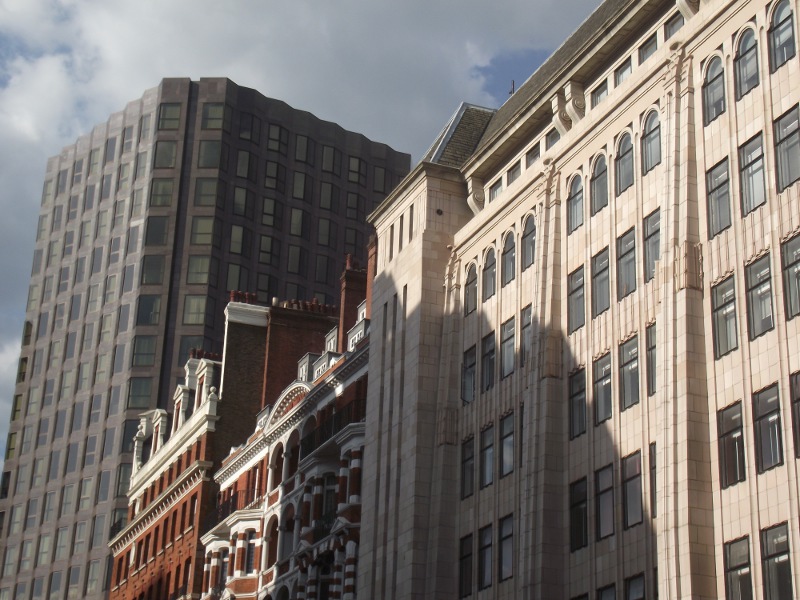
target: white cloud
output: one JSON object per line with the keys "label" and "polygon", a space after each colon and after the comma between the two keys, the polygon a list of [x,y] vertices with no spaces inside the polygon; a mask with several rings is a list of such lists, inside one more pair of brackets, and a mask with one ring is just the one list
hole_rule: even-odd
{"label": "white cloud", "polygon": [[[229,0],[225,3],[214,0],[0,0],[0,213],[0,274],[5,288],[0,300],[0,348],[16,364],[16,349],[7,350],[20,331],[42,181],[47,158],[166,77],[224,76],[302,109],[420,157],[461,100],[495,107],[503,98],[492,98],[477,67],[487,67],[496,56],[532,49],[551,50],[559,45],[600,0],[572,0],[567,11],[557,0],[507,0],[490,4],[484,0],[406,0],[397,3],[380,0]],[[10,397],[14,385],[0,380],[0,402]]]}

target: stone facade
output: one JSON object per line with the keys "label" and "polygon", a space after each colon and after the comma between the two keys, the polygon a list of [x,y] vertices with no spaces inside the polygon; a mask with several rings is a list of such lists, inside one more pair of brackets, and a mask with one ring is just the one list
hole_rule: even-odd
{"label": "stone facade", "polygon": [[[373,215],[380,247],[374,291],[369,383],[363,489],[364,500],[357,595],[366,598],[644,598],[797,597],[800,589],[800,505],[795,460],[800,454],[800,141],[798,25],[796,2],[607,0],[485,124],[477,107],[462,106],[432,149]],[[454,164],[466,138],[475,140],[469,156]]]}

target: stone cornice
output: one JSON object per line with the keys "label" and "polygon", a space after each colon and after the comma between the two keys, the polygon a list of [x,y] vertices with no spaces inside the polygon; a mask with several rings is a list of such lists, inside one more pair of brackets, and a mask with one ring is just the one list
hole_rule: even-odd
{"label": "stone cornice", "polygon": [[173,483],[134,518],[119,534],[110,540],[108,544],[115,556],[135,540],[161,516],[169,510],[193,488],[204,481],[208,481],[207,472],[214,464],[207,461],[196,461],[176,479]]}

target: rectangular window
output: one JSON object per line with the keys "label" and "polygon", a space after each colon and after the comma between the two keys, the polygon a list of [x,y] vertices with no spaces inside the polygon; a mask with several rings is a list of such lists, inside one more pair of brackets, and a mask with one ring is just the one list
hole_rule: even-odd
{"label": "rectangular window", "polygon": [[793,597],[791,566],[789,551],[789,537],[787,524],[784,523],[761,531],[761,546],[764,600],[780,600]]}
{"label": "rectangular window", "polygon": [[636,290],[635,246],[635,230],[631,229],[617,239],[617,283],[618,299],[620,300]]}
{"label": "rectangular window", "polygon": [[183,324],[189,324],[202,325],[205,321],[207,296],[203,295],[187,295],[185,298],[183,317]]}
{"label": "rectangular window", "polygon": [[513,576],[513,515],[509,515],[499,520],[498,531],[498,580],[503,581]]}
{"label": "rectangular window", "polygon": [[545,136],[545,148],[548,149],[552,148],[560,139],[560,134],[557,129],[554,128],[547,132]]}
{"label": "rectangular window", "polygon": [[164,257],[161,255],[147,255],[143,257],[142,262],[141,281],[142,285],[158,285],[163,282],[164,268]]}
{"label": "rectangular window", "polygon": [[132,366],[153,366],[155,361],[156,343],[156,336],[145,336],[139,335],[134,338]]}
{"label": "rectangular window", "polygon": [[653,396],[656,391],[656,384],[657,380],[656,375],[657,362],[656,351],[656,327],[654,323],[646,327],[646,358],[647,380],[647,396]]}
{"label": "rectangular window", "polygon": [[173,179],[154,178],[151,185],[150,202],[150,206],[170,206],[172,202],[173,188]]}
{"label": "rectangular window", "polygon": [[464,352],[462,371],[462,382],[461,397],[464,404],[470,403],[475,399],[476,379],[476,346],[473,346]]}
{"label": "rectangular window", "polygon": [[632,72],[632,68],[631,59],[627,58],[621,65],[615,69],[614,73],[614,77],[615,87],[618,86],[626,80],[630,76]]}
{"label": "rectangular window", "polygon": [[754,426],[756,437],[756,454],[759,474],[783,463],[779,396],[777,383],[753,395]]}
{"label": "rectangular window", "polygon": [[645,217],[643,226],[644,244],[644,272],[645,282],[652,280],[655,275],[655,264],[660,256],[660,210],[656,208],[656,211]]}
{"label": "rectangular window", "polygon": [[770,257],[767,255],[746,267],[747,304],[749,337],[753,340],[773,328],[772,303],[770,269]]}
{"label": "rectangular window", "polygon": [[501,378],[505,378],[513,373],[515,364],[515,318],[513,317],[501,325]]}
{"label": "rectangular window", "polygon": [[200,284],[202,285],[215,284],[216,272],[216,259],[203,255],[194,255],[189,257],[187,272],[187,284]]}
{"label": "rectangular window", "polygon": [[569,428],[570,439],[573,439],[586,432],[586,395],[585,368],[569,376]]}
{"label": "rectangular window", "polygon": [[225,116],[225,105],[222,103],[203,103],[202,113],[201,128],[205,130],[210,129],[215,130],[222,129]]}
{"label": "rectangular window", "polygon": [[521,325],[520,338],[520,357],[519,364],[524,367],[531,353],[532,337],[532,306],[528,305],[527,307],[523,308],[520,314]]}
{"label": "rectangular window", "polygon": [[742,216],[745,216],[766,202],[764,175],[764,165],[761,133],[739,148],[741,199]]}
{"label": "rectangular window", "polygon": [[481,374],[481,390],[486,391],[492,388],[494,384],[495,364],[495,334],[494,331],[483,338],[481,347],[482,351]]}
{"label": "rectangular window", "polygon": [[498,179],[495,183],[491,185],[489,189],[488,200],[490,202],[494,201],[501,193],[503,188],[503,184],[502,179]]}
{"label": "rectangular window", "polygon": [[587,479],[584,477],[570,484],[570,511],[569,515],[570,523],[570,550],[573,552],[586,546],[588,542],[588,514],[587,491]]}
{"label": "rectangular window", "polygon": [[593,362],[593,392],[595,411],[595,425],[599,424],[612,416],[611,370],[611,357],[609,352]]}
{"label": "rectangular window", "polygon": [[506,186],[510,185],[520,176],[521,172],[521,164],[518,160],[506,173]]}
{"label": "rectangular window", "polygon": [[500,422],[500,454],[499,461],[500,479],[513,472],[514,468],[514,412],[502,418]]}
{"label": "rectangular window", "polygon": [[269,150],[278,152],[282,155],[286,156],[288,145],[288,130],[276,124],[270,124],[268,128],[268,139],[267,146]]}
{"label": "rectangular window", "polygon": [[174,130],[179,128],[181,107],[180,103],[163,103],[159,106],[158,115],[158,130]]}
{"label": "rectangular window", "polygon": [[645,62],[648,58],[654,54],[657,49],[657,37],[655,33],[649,38],[639,47],[638,52],[639,63],[640,65]]}
{"label": "rectangular window", "polygon": [[785,303],[787,320],[791,319],[800,314],[800,235],[798,235],[783,244],[781,248]]}
{"label": "rectangular window", "polygon": [[599,104],[608,94],[608,83],[606,79],[594,89],[591,93],[591,107],[593,108]]}
{"label": "rectangular window", "polygon": [[613,479],[613,464],[600,469],[595,472],[595,507],[596,529],[596,536],[598,541],[614,534],[615,529],[614,524],[614,502]]}
{"label": "rectangular window", "polygon": [[195,184],[195,194],[194,203],[198,206],[215,206],[218,202],[218,183],[216,179],[206,178],[197,178]]}
{"label": "rectangular window", "polygon": [[623,493],[623,524],[626,529],[638,524],[643,521],[642,498],[641,475],[641,453],[638,451],[633,454],[622,459]]}
{"label": "rectangular window", "polygon": [[475,467],[474,450],[474,438],[470,437],[469,439],[462,442],[461,451],[461,499],[471,496],[474,492],[474,471]]}
{"label": "rectangular window", "polygon": [[219,140],[201,140],[199,144],[198,161],[197,167],[202,168],[210,168],[215,169],[220,168],[222,155],[222,142]]}
{"label": "rectangular window", "polygon": [[775,148],[778,192],[781,192],[800,178],[800,127],[798,123],[799,107],[795,107],[775,121],[774,126]]}
{"label": "rectangular window", "polygon": [[196,216],[192,218],[191,244],[211,244],[214,240],[214,221],[213,217],[202,217]]}
{"label": "rectangular window", "polygon": [[638,336],[634,336],[633,338],[620,345],[620,363],[619,367],[620,389],[620,396],[621,410],[624,410],[634,405],[639,403],[639,385],[638,362]]}
{"label": "rectangular window", "polygon": [[478,589],[484,589],[490,587],[492,583],[492,566],[493,562],[492,551],[492,527],[489,525],[479,530],[478,537]]}
{"label": "rectangular window", "polygon": [[753,597],[750,567],[749,544],[749,537],[745,537],[724,544],[724,550],[726,600],[739,600]]}
{"label": "rectangular window", "polygon": [[610,305],[609,263],[609,254],[608,247],[607,247],[592,258],[592,314],[593,318],[606,311]]}
{"label": "rectangular window", "polygon": [[540,144],[537,142],[534,146],[527,151],[525,156],[526,168],[528,168],[539,160],[540,156]]}
{"label": "rectangular window", "polygon": [[711,238],[731,226],[731,218],[729,196],[728,163],[727,158],[707,172],[706,177],[708,221],[708,234]]}
{"label": "rectangular window", "polygon": [[480,437],[480,480],[479,482],[481,489],[493,483],[494,450],[493,452],[494,442],[493,426],[490,426],[481,432]]}
{"label": "rectangular window", "polygon": [[459,597],[462,598],[470,596],[472,592],[473,580],[473,540],[471,534],[460,539],[459,547]]}
{"label": "rectangular window", "polygon": [[729,487],[746,479],[741,403],[737,403],[718,411],[718,437],[720,473],[721,484],[723,489]]}
{"label": "rectangular window", "polygon": [[177,154],[177,141],[161,140],[156,142],[153,167],[157,169],[160,168],[173,168],[176,166]]}
{"label": "rectangular window", "polygon": [[734,278],[731,276],[712,288],[712,325],[715,355],[717,359],[738,348],[736,319]]}
{"label": "rectangular window", "polygon": [[[168,231],[169,217],[165,216],[150,216],[147,220],[147,224],[144,243],[145,246],[155,246],[166,245],[168,237]],[[92,273],[94,273],[95,264],[93,259],[92,266]]]}
{"label": "rectangular window", "polygon": [[585,321],[584,310],[584,279],[583,266],[569,274],[567,286],[568,300],[568,333],[571,333],[583,326]]}

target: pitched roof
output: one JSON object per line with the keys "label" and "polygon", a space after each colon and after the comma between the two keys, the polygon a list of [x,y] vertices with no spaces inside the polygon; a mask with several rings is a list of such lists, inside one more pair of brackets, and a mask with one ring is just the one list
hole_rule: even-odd
{"label": "pitched roof", "polygon": [[439,135],[430,149],[423,156],[422,161],[435,163],[458,168],[474,153],[486,128],[496,111],[495,110],[464,103],[463,102]]}

